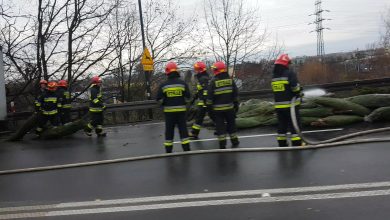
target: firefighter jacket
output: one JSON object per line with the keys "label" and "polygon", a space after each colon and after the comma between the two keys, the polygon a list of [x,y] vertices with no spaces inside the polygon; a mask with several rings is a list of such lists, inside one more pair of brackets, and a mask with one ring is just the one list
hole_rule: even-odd
{"label": "firefighter jacket", "polygon": [[211,81],[208,89],[207,102],[206,104],[211,107],[215,111],[221,111],[230,110],[234,108],[238,105],[238,90],[234,80],[229,77],[228,73],[221,73],[215,76]]}
{"label": "firefighter jacket", "polygon": [[197,100],[197,105],[202,107],[206,107],[206,102],[208,91],[209,79],[210,81],[209,75],[206,73],[201,73],[198,75],[197,91],[196,96],[195,94],[194,100]]}
{"label": "firefighter jacket", "polygon": [[45,90],[43,90],[41,89],[39,94],[36,98],[34,103],[35,111],[36,112],[42,111],[41,110],[41,103],[40,101],[45,94]]}
{"label": "firefighter jacket", "polygon": [[164,112],[183,112],[187,110],[186,103],[187,105],[189,98],[190,100],[190,92],[187,84],[178,77],[173,77],[175,78],[168,78],[168,80],[161,84],[159,87],[156,99],[158,101],[162,104]]}
{"label": "firefighter jacket", "polygon": [[67,89],[63,87],[59,87],[57,90],[58,98],[59,98],[62,105],[62,109],[70,109],[71,107],[71,99],[69,91],[67,91]]}
{"label": "firefighter jacket", "polygon": [[98,113],[103,112],[103,111],[105,108],[105,106],[103,102],[103,98],[101,90],[101,87],[97,85],[92,85],[89,91],[89,98],[90,100],[89,111],[93,113]]}
{"label": "firefighter jacket", "polygon": [[38,105],[43,115],[54,115],[58,113],[58,108],[60,108],[62,107],[61,103],[60,103],[56,92],[54,91],[49,91],[47,90],[38,98],[36,106]]}
{"label": "firefighter jacket", "polygon": [[[279,74],[275,73],[273,74],[272,83],[271,83],[275,101],[275,109],[290,108],[291,106],[291,101],[294,96],[298,96],[301,92],[301,88],[298,82],[296,74],[292,71],[288,69],[286,69]],[[299,100],[297,100],[296,105],[297,105],[301,104]]]}

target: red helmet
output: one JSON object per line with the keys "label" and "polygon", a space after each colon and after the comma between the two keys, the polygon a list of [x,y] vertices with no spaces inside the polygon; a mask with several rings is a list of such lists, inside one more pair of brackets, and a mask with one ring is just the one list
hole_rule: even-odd
{"label": "red helmet", "polygon": [[195,63],[194,66],[194,71],[197,73],[201,73],[206,71],[207,70],[206,65],[204,62],[199,61]]}
{"label": "red helmet", "polygon": [[176,63],[174,62],[171,62],[167,63],[167,64],[165,68],[165,72],[167,76],[168,75],[173,72],[177,72],[178,71],[178,67]]}
{"label": "red helmet", "polygon": [[68,87],[68,84],[66,80],[61,80],[58,82],[58,86],[61,87]]}
{"label": "red helmet", "polygon": [[41,80],[40,80],[39,84],[43,84],[47,85],[49,83],[45,80],[43,79]]}
{"label": "red helmet", "polygon": [[291,62],[291,60],[288,55],[289,54],[282,54],[276,59],[274,64],[278,64],[288,67],[288,66]]}
{"label": "red helmet", "polygon": [[218,61],[214,63],[211,67],[211,68],[213,71],[214,75],[217,75],[221,73],[226,72],[226,67],[225,63],[221,61]]}
{"label": "red helmet", "polygon": [[47,86],[47,90],[51,91],[55,91],[57,88],[57,83],[54,81],[50,81],[52,82],[48,82]]}
{"label": "red helmet", "polygon": [[92,76],[91,83],[94,84],[98,84],[102,83],[102,81],[100,77],[98,76],[94,76],[93,78]]}

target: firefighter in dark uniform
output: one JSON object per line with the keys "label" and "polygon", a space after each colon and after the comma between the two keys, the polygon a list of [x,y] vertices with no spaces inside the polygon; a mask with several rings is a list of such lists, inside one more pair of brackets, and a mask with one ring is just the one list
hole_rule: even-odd
{"label": "firefighter in dark uniform", "polygon": [[239,141],[236,132],[235,120],[238,109],[238,90],[234,80],[230,78],[229,74],[227,73],[225,64],[219,60],[211,67],[215,76],[210,82],[208,90],[207,105],[213,112],[215,118],[216,128],[216,133],[218,137],[220,149],[225,149],[227,144],[226,137],[226,132],[229,134],[231,142],[234,148],[239,145]]}
{"label": "firefighter in dark uniform", "polygon": [[86,135],[88,136],[92,136],[92,131],[95,130],[96,135],[99,137],[104,137],[107,135],[106,134],[103,130],[104,114],[105,106],[103,102],[103,98],[101,88],[102,81],[100,77],[98,76],[94,76],[91,80],[91,86],[89,92],[90,103],[89,108],[90,121],[87,125],[84,130]]}
{"label": "firefighter in dark uniform", "polygon": [[58,88],[57,90],[58,96],[62,105],[62,107],[60,110],[60,120],[63,125],[71,121],[70,110],[71,112],[71,105],[70,94],[67,88],[68,88],[68,84],[66,80],[60,80],[58,83]]}
{"label": "firefighter in dark uniform", "polygon": [[166,65],[165,72],[168,78],[168,79],[160,85],[158,91],[157,95],[156,100],[160,102],[163,107],[164,114],[165,118],[165,141],[164,145],[165,147],[166,153],[171,153],[173,150],[174,131],[176,124],[178,127],[181,140],[181,144],[184,151],[190,151],[190,141],[188,136],[188,132],[186,124],[186,119],[187,103],[190,98],[190,92],[188,86],[184,81],[180,79],[180,73],[179,75],[177,64],[174,62],[170,62]]}
{"label": "firefighter in dark uniform", "polygon": [[60,107],[61,109],[61,104],[58,99],[56,91],[57,87],[57,83],[55,82],[49,82],[47,85],[45,92],[41,95],[37,101],[37,105],[39,106],[40,110],[40,114],[38,118],[38,125],[36,129],[36,132],[37,136],[40,136],[44,129],[44,128],[48,121],[52,124],[51,125],[55,127],[59,125],[58,110]]}
{"label": "firefighter in dark uniform", "polygon": [[[291,136],[290,138],[292,146],[301,146],[302,142],[301,138],[297,135],[292,123],[290,111],[292,97],[300,97],[301,93],[301,88],[298,82],[296,73],[289,69],[289,65],[291,62],[291,60],[287,54],[281,54],[277,59],[274,64],[273,76],[272,81],[272,89],[274,94],[275,104],[275,109],[277,114],[278,122],[277,140],[280,147],[284,147],[288,146],[287,137],[287,131],[291,132]],[[296,106],[296,117],[299,122],[299,110],[300,100],[298,99],[295,104]]]}
{"label": "firefighter in dark uniform", "polygon": [[206,104],[207,95],[210,78],[209,74],[207,72],[206,64],[202,62],[196,62],[194,65],[194,70],[196,74],[197,82],[197,92],[194,98],[197,102],[196,104],[197,106],[197,110],[194,123],[192,126],[192,130],[189,134],[191,138],[197,139],[201,129],[206,113],[208,113],[209,117],[214,121],[214,116],[213,118],[212,112],[208,111]]}
{"label": "firefighter in dark uniform", "polygon": [[[42,113],[41,112],[41,103],[39,101],[44,94],[45,94],[48,82],[45,80],[40,80],[39,85],[40,86],[39,89],[39,93],[36,98],[35,101],[35,112],[38,114]],[[40,116],[39,114],[38,117]]]}

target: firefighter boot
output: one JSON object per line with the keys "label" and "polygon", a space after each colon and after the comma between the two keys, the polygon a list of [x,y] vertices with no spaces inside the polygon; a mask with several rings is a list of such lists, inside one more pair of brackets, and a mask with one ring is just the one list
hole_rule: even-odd
{"label": "firefighter boot", "polygon": [[292,134],[291,138],[291,142],[292,146],[302,146],[302,141],[301,136],[300,138],[298,134]]}
{"label": "firefighter boot", "polygon": [[166,153],[172,153],[173,151],[173,146],[165,146],[165,149]]}
{"label": "firefighter boot", "polygon": [[37,127],[35,131],[35,136],[31,139],[36,140],[40,139],[41,135],[42,131],[43,133],[43,128],[39,127]]}
{"label": "firefighter boot", "polygon": [[165,149],[166,153],[172,153],[173,149],[173,141],[169,140],[166,140],[164,144]]}
{"label": "firefighter boot", "polygon": [[303,140],[293,140],[291,141],[292,145],[293,146],[303,146],[302,141]]}
{"label": "firefighter boot", "polygon": [[188,134],[191,139],[198,139],[199,131],[200,130],[192,129],[193,130],[188,133],[190,134]]}
{"label": "firefighter boot", "polygon": [[278,134],[277,137],[277,139],[279,147],[288,147],[287,139],[286,134]]}
{"label": "firefighter boot", "polygon": [[189,134],[189,137],[192,139],[198,139],[198,136],[200,132],[201,127],[199,126],[201,125],[195,124],[192,125],[192,130]]}
{"label": "firefighter boot", "polygon": [[103,131],[103,126],[102,125],[98,125],[95,130],[97,137],[106,137],[106,133],[104,132]]}
{"label": "firefighter boot", "polygon": [[220,135],[222,136],[218,136],[219,146],[220,149],[226,149],[227,142],[226,140],[226,136],[224,135]]}
{"label": "firefighter boot", "polygon": [[102,133],[97,133],[97,137],[105,137],[108,135],[104,132],[100,132]]}
{"label": "firefighter boot", "polygon": [[92,136],[92,131],[94,127],[93,127],[91,123],[87,124],[87,125],[84,129],[84,133],[88,136]]}
{"label": "firefighter boot", "polygon": [[183,151],[190,151],[191,149],[190,148],[190,144],[188,143],[184,144],[182,144],[182,147]]}
{"label": "firefighter boot", "polygon": [[231,142],[232,144],[232,148],[237,148],[240,142],[239,141],[237,135],[230,135]]}
{"label": "firefighter boot", "polygon": [[279,147],[288,147],[288,145],[287,140],[278,140]]}

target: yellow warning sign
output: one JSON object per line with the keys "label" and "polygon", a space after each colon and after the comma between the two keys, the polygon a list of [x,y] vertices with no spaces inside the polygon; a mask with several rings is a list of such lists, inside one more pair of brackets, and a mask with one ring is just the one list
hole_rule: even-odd
{"label": "yellow warning sign", "polygon": [[151,55],[150,54],[149,50],[146,47],[143,52],[143,57],[142,55],[141,63],[144,65],[153,65],[154,63]]}
{"label": "yellow warning sign", "polygon": [[154,69],[153,65],[143,65],[143,70],[146,71],[153,71]]}

